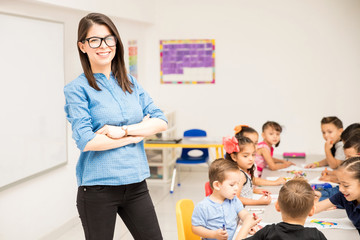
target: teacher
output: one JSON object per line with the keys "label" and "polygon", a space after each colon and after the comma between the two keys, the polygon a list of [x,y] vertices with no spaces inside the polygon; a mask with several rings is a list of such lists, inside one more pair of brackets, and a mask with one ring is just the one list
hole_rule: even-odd
{"label": "teacher", "polygon": [[68,120],[72,126],[72,136],[81,152],[76,168],[76,173],[78,185],[77,206],[86,239],[91,240],[109,240],[113,239],[116,217],[116,213],[120,216],[135,240],[163,239],[154,208],[145,179],[150,176],[148,164],[143,143],[144,137],[163,131],[167,129],[167,120],[162,112],[154,103],[150,96],[137,82],[135,78],[126,73],[124,58],[124,48],[117,30],[110,18],[100,13],[91,13],[80,20],[78,28],[78,49],[82,66],[84,73],[65,86],[64,91],[66,101],[65,110]]}

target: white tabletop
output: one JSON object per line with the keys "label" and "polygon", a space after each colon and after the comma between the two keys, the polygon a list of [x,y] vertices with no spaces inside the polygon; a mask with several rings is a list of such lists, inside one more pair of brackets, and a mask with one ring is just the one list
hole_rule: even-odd
{"label": "white tabletop", "polygon": [[[347,239],[347,240],[360,239],[359,232],[355,229],[351,230],[339,229],[320,229],[328,240],[332,240]],[[264,212],[259,214],[256,211],[256,214],[264,220],[261,221],[268,223],[277,223],[282,221],[280,213],[275,210],[274,203],[269,204],[271,205],[251,206],[246,206],[246,209],[252,209],[257,208],[264,209]],[[341,209],[334,209],[336,210],[325,211],[312,216],[318,218],[343,218],[347,217],[345,210]],[[263,170],[262,178],[271,177],[294,177],[294,174],[290,173],[286,171],[272,171],[267,168]],[[321,156],[309,156],[305,159],[289,159],[289,161],[295,162],[297,166],[302,167],[302,164],[321,160]],[[317,177],[321,174],[321,171],[311,171],[303,170],[304,173],[306,173],[306,178],[309,180],[313,179]],[[281,186],[262,186],[258,188],[269,190],[272,194],[278,194]]]}

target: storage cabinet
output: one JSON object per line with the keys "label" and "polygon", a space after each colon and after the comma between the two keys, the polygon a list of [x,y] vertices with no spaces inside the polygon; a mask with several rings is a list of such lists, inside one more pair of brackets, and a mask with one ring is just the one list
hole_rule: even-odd
{"label": "storage cabinet", "polygon": [[[148,182],[152,182],[165,183],[170,182],[172,173],[177,156],[176,149],[172,148],[145,148],[145,150],[147,157],[150,169],[150,173],[151,175],[149,179],[147,179]],[[168,129],[165,131],[152,136],[149,136],[148,139],[172,139],[176,138],[175,114],[174,110],[170,112],[164,112],[164,113],[168,120]]]}

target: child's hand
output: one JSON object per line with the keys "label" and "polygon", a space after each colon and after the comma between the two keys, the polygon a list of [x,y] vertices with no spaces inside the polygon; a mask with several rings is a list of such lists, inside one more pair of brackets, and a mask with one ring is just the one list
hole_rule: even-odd
{"label": "child's hand", "polygon": [[254,188],[253,193],[260,194],[269,195],[272,193],[268,191],[267,190],[258,188]]}
{"label": "child's hand", "polygon": [[324,176],[329,175],[329,172],[326,167],[324,171],[322,171],[321,176]]}
{"label": "child's hand", "polygon": [[285,162],[284,163],[285,167],[288,167],[292,165],[297,165],[292,162],[288,161],[287,161]]}
{"label": "child's hand", "polygon": [[217,229],[219,230],[215,230],[215,238],[221,240],[226,240],[228,239],[228,235],[227,231],[222,229]]}
{"label": "child's hand", "polygon": [[306,164],[305,168],[315,168],[318,166],[314,163],[311,163],[307,165]]}
{"label": "child's hand", "polygon": [[322,195],[320,191],[314,190],[315,198],[314,199],[314,203],[317,203],[321,197],[321,195]]}
{"label": "child's hand", "polygon": [[325,143],[325,149],[331,149],[333,146],[333,141],[329,139],[329,141],[328,139]]}
{"label": "child's hand", "polygon": [[260,225],[257,225],[253,227],[249,230],[249,234],[252,235],[253,235],[262,228]]}
{"label": "child's hand", "polygon": [[330,175],[322,175],[319,179],[319,180],[327,182],[331,182],[332,178]]}
{"label": "child's hand", "polygon": [[275,183],[279,185],[285,184],[286,183],[286,179],[283,177],[279,177],[276,181],[275,179]]}
{"label": "child's hand", "polygon": [[266,196],[267,195],[262,195],[264,196],[261,196],[259,200],[258,199],[259,204],[263,204],[266,205],[270,204],[272,199],[270,195]]}

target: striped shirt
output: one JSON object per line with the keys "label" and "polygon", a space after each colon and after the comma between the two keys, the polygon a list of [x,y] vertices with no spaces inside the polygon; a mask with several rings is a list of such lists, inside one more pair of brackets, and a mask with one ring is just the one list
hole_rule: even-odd
{"label": "striped shirt", "polygon": [[143,141],[136,144],[131,144],[121,147],[104,151],[91,151],[83,152],[86,144],[96,136],[95,132],[105,125],[121,126],[135,124],[141,122],[144,116],[150,114],[150,118],[159,118],[167,122],[163,113],[154,103],[152,99],[137,82],[135,78],[128,74],[129,80],[134,84],[132,94],[126,93],[121,89],[112,73],[109,80],[101,73],[95,73],[94,76],[101,91],[97,91],[89,85],[86,76],[82,74],[74,80],[65,86],[64,91],[66,101],[65,110],[68,120],[71,124],[73,133],[72,136],[81,152],[76,168],[77,181],[79,186],[104,185],[122,185],[140,182],[150,176],[148,164],[144,148]]}

